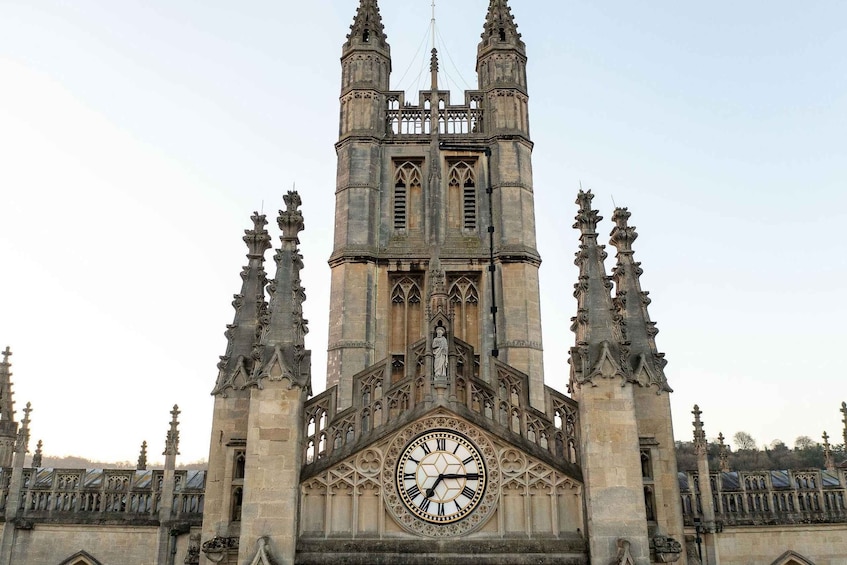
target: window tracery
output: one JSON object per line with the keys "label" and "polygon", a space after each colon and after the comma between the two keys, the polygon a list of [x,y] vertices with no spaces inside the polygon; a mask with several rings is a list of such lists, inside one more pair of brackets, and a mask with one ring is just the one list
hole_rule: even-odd
{"label": "window tracery", "polygon": [[474,168],[474,163],[463,160],[452,164],[447,175],[448,181],[448,221],[451,228],[459,228],[469,231],[475,230],[477,226],[476,193],[476,182]]}
{"label": "window tracery", "polygon": [[455,335],[475,348],[479,349],[479,291],[476,277],[466,275],[458,278],[450,284],[449,299],[455,311]]}
{"label": "window tracery", "polygon": [[402,276],[394,278],[391,293],[391,313],[390,324],[391,330],[389,347],[392,358],[392,382],[396,382],[403,378],[406,368],[405,357],[409,346],[421,338],[422,311],[421,288],[419,277]]}
{"label": "window tracery", "polygon": [[420,228],[420,211],[422,176],[419,164],[410,161],[406,161],[396,167],[394,182],[393,207],[393,223],[395,231],[402,232],[409,230]]}

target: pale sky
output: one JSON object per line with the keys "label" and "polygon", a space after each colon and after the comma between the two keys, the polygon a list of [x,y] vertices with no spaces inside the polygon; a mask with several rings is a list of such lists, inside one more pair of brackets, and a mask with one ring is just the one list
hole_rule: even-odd
{"label": "pale sky", "polygon": [[[151,459],[160,459],[173,403],[180,404],[182,462],[207,458],[213,388],[246,252],[241,237],[253,210],[265,209],[276,245],[275,216],[283,193],[297,183],[307,227],[301,235],[315,392],[324,389],[328,300],[341,48],[358,3],[354,0],[206,0],[128,1],[0,0],[0,347],[11,346],[18,416],[27,400],[33,403],[31,447],[42,438],[45,454],[135,461],[141,441],[149,442]],[[709,438],[747,430],[761,446],[778,438],[791,445],[799,434],[818,439],[824,430],[841,442],[840,402],[847,399],[841,352],[845,336],[847,263],[841,245],[847,217],[847,3],[841,1],[655,2],[510,0],[527,48],[535,195],[541,268],[546,382],[564,391],[575,301],[577,232],[571,228],[579,184],[594,191],[607,236],[614,204],[629,207],[640,236],[635,243],[661,351],[666,352],[677,439],[691,439],[691,405],[700,403]],[[428,84],[430,0],[380,0],[393,60],[392,88],[414,92]],[[442,77],[457,98],[477,84],[473,66],[488,0],[441,0],[436,8]]]}

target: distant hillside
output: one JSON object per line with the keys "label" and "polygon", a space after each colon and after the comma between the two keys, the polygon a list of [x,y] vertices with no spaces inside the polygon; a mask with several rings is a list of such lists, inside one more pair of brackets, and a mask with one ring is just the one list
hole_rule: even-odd
{"label": "distant hillside", "polygon": [[[78,456],[53,457],[47,456],[43,456],[41,468],[62,468],[91,469],[98,468],[121,469],[136,469],[136,462],[126,461],[112,462],[108,462],[93,460]],[[177,469],[198,470],[205,470],[207,467],[207,460],[199,461],[181,464],[177,464]],[[150,462],[147,469],[160,469],[164,466],[163,462]],[[27,467],[31,466],[31,456],[28,456],[26,462]]]}

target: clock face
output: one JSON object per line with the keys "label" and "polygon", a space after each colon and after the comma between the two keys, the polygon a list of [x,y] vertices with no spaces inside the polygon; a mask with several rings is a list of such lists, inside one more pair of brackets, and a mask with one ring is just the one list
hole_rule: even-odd
{"label": "clock face", "polygon": [[396,486],[401,499],[406,508],[419,519],[435,524],[447,524],[461,520],[467,516],[478,506],[484,495],[487,479],[484,461],[477,447],[465,436],[451,430],[437,429],[422,433],[407,444],[399,458],[396,469]]}

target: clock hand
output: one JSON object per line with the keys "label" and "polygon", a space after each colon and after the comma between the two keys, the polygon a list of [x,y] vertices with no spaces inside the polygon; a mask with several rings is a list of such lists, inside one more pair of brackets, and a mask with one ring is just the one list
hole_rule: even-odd
{"label": "clock hand", "polygon": [[462,478],[470,480],[479,480],[481,474],[477,473],[471,473],[467,474],[443,474],[439,476],[439,479],[462,479]]}
{"label": "clock hand", "polygon": [[426,491],[425,495],[427,499],[434,495],[435,490],[434,490],[436,486],[440,483],[443,478],[446,476],[442,474],[441,473],[431,487],[426,489]]}

